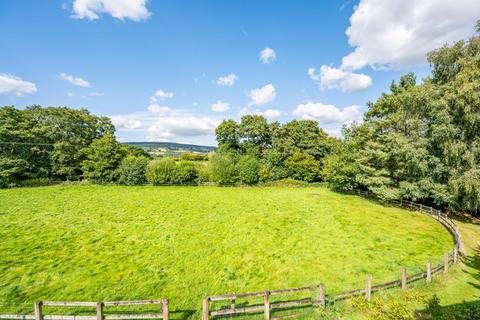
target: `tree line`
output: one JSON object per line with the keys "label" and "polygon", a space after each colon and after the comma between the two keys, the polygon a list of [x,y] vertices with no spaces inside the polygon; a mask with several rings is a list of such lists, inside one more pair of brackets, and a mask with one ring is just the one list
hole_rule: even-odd
{"label": "tree line", "polygon": [[383,199],[407,199],[431,205],[478,213],[480,200],[480,36],[432,51],[427,57],[432,69],[431,75],[419,83],[412,72],[391,83],[389,92],[383,94],[377,101],[369,103],[362,122],[343,128],[344,140],[329,137],[314,120],[295,120],[282,124],[276,122],[270,123],[261,115],[245,115],[239,121],[225,120],[216,128],[217,151],[206,156],[185,155],[182,159],[153,158],[141,148],[119,143],[114,136],[114,127],[109,118],[92,115],[86,110],[33,106],[22,110],[9,106],[0,108],[0,187],[23,185],[49,179],[64,181],[85,179],[97,183],[116,183],[128,185],[152,184],[156,185],[214,183],[225,186],[239,184],[251,185],[289,179],[311,182],[327,182],[331,187],[342,190],[368,190]]}

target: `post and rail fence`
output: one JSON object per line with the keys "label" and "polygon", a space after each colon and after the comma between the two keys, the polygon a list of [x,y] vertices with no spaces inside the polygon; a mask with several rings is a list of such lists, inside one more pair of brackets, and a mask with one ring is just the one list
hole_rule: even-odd
{"label": "post and rail fence", "polygon": [[[443,225],[452,235],[454,239],[454,249],[444,255],[442,262],[434,266],[431,261],[427,261],[425,271],[409,275],[407,268],[402,268],[399,273],[401,277],[396,280],[373,285],[373,277],[366,274],[365,287],[328,296],[324,283],[305,287],[236,294],[230,294],[211,296],[205,296],[202,307],[202,320],[209,320],[213,318],[246,314],[263,314],[264,320],[273,320],[272,312],[291,308],[312,306],[325,309],[328,303],[338,301],[357,296],[364,296],[367,301],[371,300],[372,293],[381,290],[398,287],[405,291],[409,284],[423,279],[429,284],[432,280],[432,276],[439,272],[446,274],[449,270],[450,265],[455,264],[461,251],[461,235],[456,225],[446,213],[431,207],[404,200],[383,201],[393,205],[427,214],[433,217]],[[156,319],[169,320],[169,302],[167,298],[158,300],[121,301],[101,302],[60,302],[46,301],[34,303],[34,314],[0,314],[0,320],[121,320],[144,319]],[[112,314],[106,314],[104,309],[109,307],[124,306],[132,305],[160,305],[160,313]],[[43,307],[92,307],[92,315],[51,315],[44,312]],[[293,297],[279,301],[272,300],[272,297],[290,295],[304,294],[303,298]],[[213,304],[224,301],[229,301],[229,307],[214,308]],[[350,191],[349,194],[357,194],[368,197],[375,197],[364,191]],[[258,299],[254,304],[244,302],[238,305],[237,300]]]}

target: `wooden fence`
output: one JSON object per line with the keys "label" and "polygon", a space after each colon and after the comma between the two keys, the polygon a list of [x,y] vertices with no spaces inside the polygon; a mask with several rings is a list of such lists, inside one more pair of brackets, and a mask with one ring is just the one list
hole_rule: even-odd
{"label": "wooden fence", "polygon": [[[161,299],[159,300],[147,300],[125,301],[93,302],[61,301],[40,301],[34,303],[34,314],[0,314],[0,319],[25,320],[119,320],[142,319],[156,319],[169,320],[169,314],[168,299]],[[159,313],[136,313],[120,314],[116,313],[106,314],[104,309],[109,307],[130,306],[134,305],[159,305]],[[66,314],[48,314],[44,312],[44,307],[70,307],[88,307],[92,308],[90,315]]]}
{"label": "wooden fence", "polygon": [[[208,296],[203,300],[202,320],[208,320],[212,318],[230,315],[238,315],[250,313],[263,313],[264,320],[268,320],[272,319],[272,312],[299,306],[318,306],[322,308],[326,307],[328,302],[334,302],[357,296],[364,295],[366,300],[370,301],[373,292],[396,287],[400,287],[405,291],[408,284],[414,282],[425,279],[427,283],[431,282],[433,274],[440,272],[447,273],[450,265],[456,263],[461,249],[461,236],[457,227],[447,214],[431,207],[409,201],[402,200],[400,201],[394,200],[392,201],[385,201],[386,203],[404,208],[421,212],[429,215],[433,217],[443,225],[452,235],[454,239],[454,246],[452,250],[444,255],[442,262],[437,265],[433,266],[431,261],[427,262],[424,271],[410,275],[409,276],[406,268],[402,268],[399,273],[401,276],[399,279],[384,283],[373,285],[373,276],[367,275],[365,281],[365,287],[329,296],[326,295],[326,288],[324,284],[307,287],[239,294],[230,294],[215,296]],[[269,297],[279,294],[307,291],[312,291],[312,288],[319,288],[319,293],[318,297],[302,298],[301,299],[295,298],[280,302],[271,302]],[[254,298],[263,297],[263,304],[259,304],[236,306],[236,299]],[[217,309],[212,308],[212,304],[217,301],[230,301],[230,306]],[[376,199],[372,194],[362,191],[347,192],[353,194],[357,194]]]}
{"label": "wooden fence", "polygon": [[[409,275],[406,268],[402,268],[399,273],[401,277],[399,279],[384,283],[373,285],[373,279],[371,275],[366,276],[364,287],[330,296],[326,296],[326,288],[324,284],[320,284],[306,287],[275,290],[238,294],[229,294],[205,297],[203,301],[202,319],[207,320],[218,317],[239,315],[251,313],[263,314],[264,320],[272,320],[272,311],[298,307],[313,306],[326,309],[327,303],[343,300],[351,297],[364,295],[366,300],[370,301],[373,292],[384,289],[399,287],[406,291],[408,283],[423,280],[430,283],[434,274],[440,272],[447,273],[450,265],[456,263],[461,249],[461,236],[457,227],[447,214],[431,207],[403,200],[388,201],[389,204],[424,213],[434,217],[438,221],[452,234],[455,243],[453,250],[445,254],[441,263],[434,266],[430,261],[425,264],[425,271]],[[50,301],[36,302],[34,306],[34,314],[0,314],[0,319],[10,320],[120,320],[143,319],[169,319],[168,298],[159,300],[124,301],[102,302],[54,302]],[[105,313],[105,308],[120,306],[130,306],[133,305],[160,305],[160,313],[149,314],[143,313],[130,314]],[[55,315],[45,314],[43,307],[88,307],[95,308],[90,315]],[[229,307],[213,308],[213,303],[229,301]],[[238,300],[248,300],[261,299],[262,303],[245,303],[237,304]],[[369,193],[362,191],[356,191],[348,193],[370,197],[374,197]],[[295,297],[285,298],[280,301],[272,300],[272,297],[293,295]],[[305,295],[299,299],[298,294]]]}

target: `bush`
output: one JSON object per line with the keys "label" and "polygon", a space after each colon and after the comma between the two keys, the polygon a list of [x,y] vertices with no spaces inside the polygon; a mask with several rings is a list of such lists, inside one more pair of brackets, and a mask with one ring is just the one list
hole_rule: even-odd
{"label": "bush", "polygon": [[196,183],[198,175],[197,169],[193,163],[189,161],[180,161],[177,165],[178,172],[177,179],[176,183],[181,184],[192,184]]}
{"label": "bush", "polygon": [[130,155],[123,159],[118,169],[118,177],[119,175],[118,183],[124,185],[142,185],[146,183],[146,168],[148,163],[148,159],[142,156],[139,157]]}
{"label": "bush", "polygon": [[204,154],[190,153],[183,153],[181,156],[181,160],[192,161],[207,161],[208,159],[208,155]]}
{"label": "bush", "polygon": [[258,183],[259,179],[259,162],[254,156],[247,155],[240,157],[240,158],[237,164],[237,169],[239,180],[243,183],[249,185],[253,185]]}
{"label": "bush", "polygon": [[179,172],[175,162],[172,158],[161,158],[163,159],[154,160],[150,162],[147,166],[146,175],[148,182],[154,185],[161,185],[176,184],[178,180]]}
{"label": "bush", "polygon": [[60,183],[60,182],[46,177],[42,177],[40,178],[33,178],[24,180],[20,182],[20,185],[24,187],[31,187],[48,186]]}
{"label": "bush", "polygon": [[205,183],[212,181],[211,178],[210,162],[195,162],[195,165],[198,177],[197,176],[197,180],[198,184]]}
{"label": "bush", "polygon": [[237,177],[237,172],[233,156],[226,154],[216,154],[212,157],[210,166],[211,172],[211,177],[214,182],[221,186],[231,185],[236,183],[238,178]]}
{"label": "bush", "polygon": [[310,182],[319,181],[321,172],[320,164],[312,155],[304,153],[299,152],[295,152],[293,155],[286,159],[285,164],[286,167],[289,172],[289,177],[294,179],[299,180]]}

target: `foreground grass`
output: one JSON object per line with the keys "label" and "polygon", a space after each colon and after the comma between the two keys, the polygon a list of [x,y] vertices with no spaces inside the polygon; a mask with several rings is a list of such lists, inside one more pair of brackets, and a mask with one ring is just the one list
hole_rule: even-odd
{"label": "foreground grass", "polygon": [[198,318],[202,298],[206,295],[276,289],[325,283],[329,294],[363,286],[365,275],[372,274],[376,283],[398,278],[401,266],[407,266],[413,273],[428,260],[440,261],[443,253],[451,249],[452,239],[446,230],[429,217],[397,208],[383,206],[357,196],[341,195],[320,187],[298,188],[276,187],[255,188],[90,186],[86,185],[0,190],[0,312],[31,311],[31,302],[38,300],[81,300],[88,301],[155,298],[168,297],[176,319]]}

